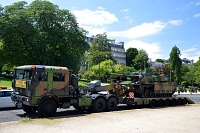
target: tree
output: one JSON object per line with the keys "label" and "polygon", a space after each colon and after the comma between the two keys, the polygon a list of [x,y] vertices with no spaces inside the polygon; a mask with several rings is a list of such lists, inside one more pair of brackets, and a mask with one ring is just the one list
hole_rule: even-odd
{"label": "tree", "polygon": [[158,58],[159,59],[154,60],[157,62],[165,63],[164,62],[163,60]]}
{"label": "tree", "polygon": [[111,47],[109,44],[106,33],[102,33],[104,34],[97,34],[92,42],[91,46],[89,50],[90,55],[91,65],[96,65],[103,61],[111,59],[109,60],[111,60],[115,62],[116,62],[113,58],[112,56]]}
{"label": "tree", "polygon": [[175,45],[172,49],[172,51],[170,53],[169,64],[171,68],[173,71],[173,72],[175,79],[176,82],[180,82],[181,81],[182,73],[181,74],[182,61],[180,57],[181,53],[179,49],[179,47],[178,49]]}
{"label": "tree", "polygon": [[9,62],[14,65],[32,64],[55,65],[66,66],[70,69],[72,69],[77,73],[80,67],[81,57],[89,47],[89,45],[86,41],[86,36],[87,32],[83,29],[79,27],[75,17],[70,11],[63,9],[64,10],[59,9],[57,5],[55,5],[48,1],[34,0],[29,6],[25,1],[15,3],[9,6],[5,6],[4,8],[0,8],[0,29],[1,27],[0,35],[1,39],[2,37],[3,47],[2,45],[3,53],[6,57],[6,62]]}
{"label": "tree", "polygon": [[138,54],[138,50],[135,48],[128,48],[126,51],[126,66],[132,66],[133,64],[132,65],[133,61]]}
{"label": "tree", "polygon": [[136,56],[134,60],[133,58],[133,67],[137,70],[145,70],[143,69],[150,66],[148,62],[147,64],[148,58],[149,60],[147,52],[145,50],[141,49],[142,50],[138,50],[138,54]]}

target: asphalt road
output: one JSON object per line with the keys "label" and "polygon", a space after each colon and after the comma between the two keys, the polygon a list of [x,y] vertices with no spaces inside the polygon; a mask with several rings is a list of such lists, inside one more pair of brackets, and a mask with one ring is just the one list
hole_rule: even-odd
{"label": "asphalt road", "polygon": [[[6,109],[0,109],[0,123],[16,121],[18,121],[26,117],[31,118],[36,118],[38,117],[37,114],[29,114],[25,113],[22,109],[8,108],[4,108]],[[79,115],[83,114],[87,114],[88,112],[77,111],[72,107],[70,107],[70,108],[66,110],[67,109],[58,109],[56,115],[57,116],[68,116],[72,115],[70,116],[81,114]],[[179,94],[174,94],[179,97],[181,96],[190,98],[190,99],[196,103],[200,104],[200,96],[199,92],[198,94],[181,93],[183,94],[177,95]],[[141,107],[136,106],[132,107],[129,107],[125,105],[119,105],[118,108],[118,110],[125,110],[137,108],[138,110],[138,108],[142,109],[143,107],[139,106]]]}

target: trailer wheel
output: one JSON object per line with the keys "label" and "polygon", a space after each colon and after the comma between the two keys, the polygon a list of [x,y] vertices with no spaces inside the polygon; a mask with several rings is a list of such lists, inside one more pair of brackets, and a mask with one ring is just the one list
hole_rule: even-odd
{"label": "trailer wheel", "polygon": [[97,112],[101,112],[105,111],[106,105],[106,103],[104,99],[100,97],[101,98],[98,98],[95,100],[94,101],[92,104],[92,111],[96,113]]}
{"label": "trailer wheel", "polygon": [[187,102],[185,98],[183,99],[182,100],[182,105],[185,105]]}
{"label": "trailer wheel", "polygon": [[45,100],[39,107],[38,110],[38,114],[42,117],[50,117],[55,115],[57,109],[57,105],[55,101],[51,99],[49,99]]}
{"label": "trailer wheel", "polygon": [[173,99],[170,101],[170,105],[173,106],[175,105],[175,99]]}
{"label": "trailer wheel", "polygon": [[32,107],[27,105],[22,104],[22,110],[23,108],[24,112],[29,113],[35,113],[37,111],[32,110]]}
{"label": "trailer wheel", "polygon": [[169,106],[169,100],[167,98],[165,101],[164,99],[164,104],[165,106]]}
{"label": "trailer wheel", "polygon": [[109,111],[113,111],[117,110],[117,102],[116,98],[112,97],[108,99],[106,105],[106,110]]}
{"label": "trailer wheel", "polygon": [[150,107],[153,108],[156,106],[156,101],[155,100],[151,100],[149,104]]}
{"label": "trailer wheel", "polygon": [[156,106],[158,107],[162,107],[163,106],[163,102],[160,98],[160,100],[156,101]]}
{"label": "trailer wheel", "polygon": [[177,99],[176,101],[176,105],[180,105],[181,103],[181,99]]}
{"label": "trailer wheel", "polygon": [[186,104],[186,100],[185,99],[181,99],[181,105],[182,105]]}

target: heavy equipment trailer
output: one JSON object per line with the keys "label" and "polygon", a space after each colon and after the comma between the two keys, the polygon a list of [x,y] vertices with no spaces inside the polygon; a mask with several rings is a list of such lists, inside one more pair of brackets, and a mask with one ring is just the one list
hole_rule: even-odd
{"label": "heavy equipment trailer", "polygon": [[[79,110],[89,110],[93,112],[113,111],[117,109],[117,104],[138,105],[144,105],[148,104],[152,107],[165,105],[166,106],[168,105],[167,102],[172,105],[177,104],[189,104],[193,102],[187,98],[166,97],[146,98],[140,90],[141,88],[139,81],[117,81],[110,83],[102,83],[98,80],[93,81],[88,84],[87,88],[90,93],[80,92],[78,85],[78,79],[76,75],[72,74],[72,70],[68,70],[68,68],[64,67],[56,66],[34,65],[25,65],[13,68],[15,69],[12,85],[14,92],[11,97],[13,101],[22,103],[23,110],[28,113],[34,113],[37,111],[41,117],[45,117],[54,116],[56,112],[57,108],[64,108],[66,109],[72,106]],[[170,91],[164,91],[171,93],[171,83],[170,86]],[[142,96],[137,97],[138,93]],[[163,87],[161,83],[159,87]],[[105,91],[107,93],[101,93]]]}

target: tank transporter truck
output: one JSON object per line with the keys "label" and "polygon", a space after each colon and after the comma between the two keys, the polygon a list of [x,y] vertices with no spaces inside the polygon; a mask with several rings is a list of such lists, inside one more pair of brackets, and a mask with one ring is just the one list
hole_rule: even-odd
{"label": "tank transporter truck", "polygon": [[[15,102],[21,102],[23,110],[27,113],[33,113],[37,112],[40,117],[49,117],[54,116],[58,108],[62,108],[66,109],[72,106],[79,110],[88,110],[94,112],[113,111],[117,109],[117,104],[138,105],[148,104],[152,107],[157,105],[161,107],[164,103],[167,107],[167,102],[172,105],[177,104],[181,104],[192,103],[192,101],[186,98],[166,97],[147,98],[143,97],[134,97],[138,94],[138,89],[135,85],[135,82],[127,80],[119,81],[115,81],[111,83],[102,83],[98,80],[92,81],[87,85],[88,93],[81,93],[78,87],[78,79],[76,75],[72,74],[72,70],[70,70],[66,67],[56,66],[34,65],[26,65],[22,66],[14,67],[14,73],[12,83],[12,87],[14,91],[10,98]],[[101,93],[105,91],[107,93]]]}

